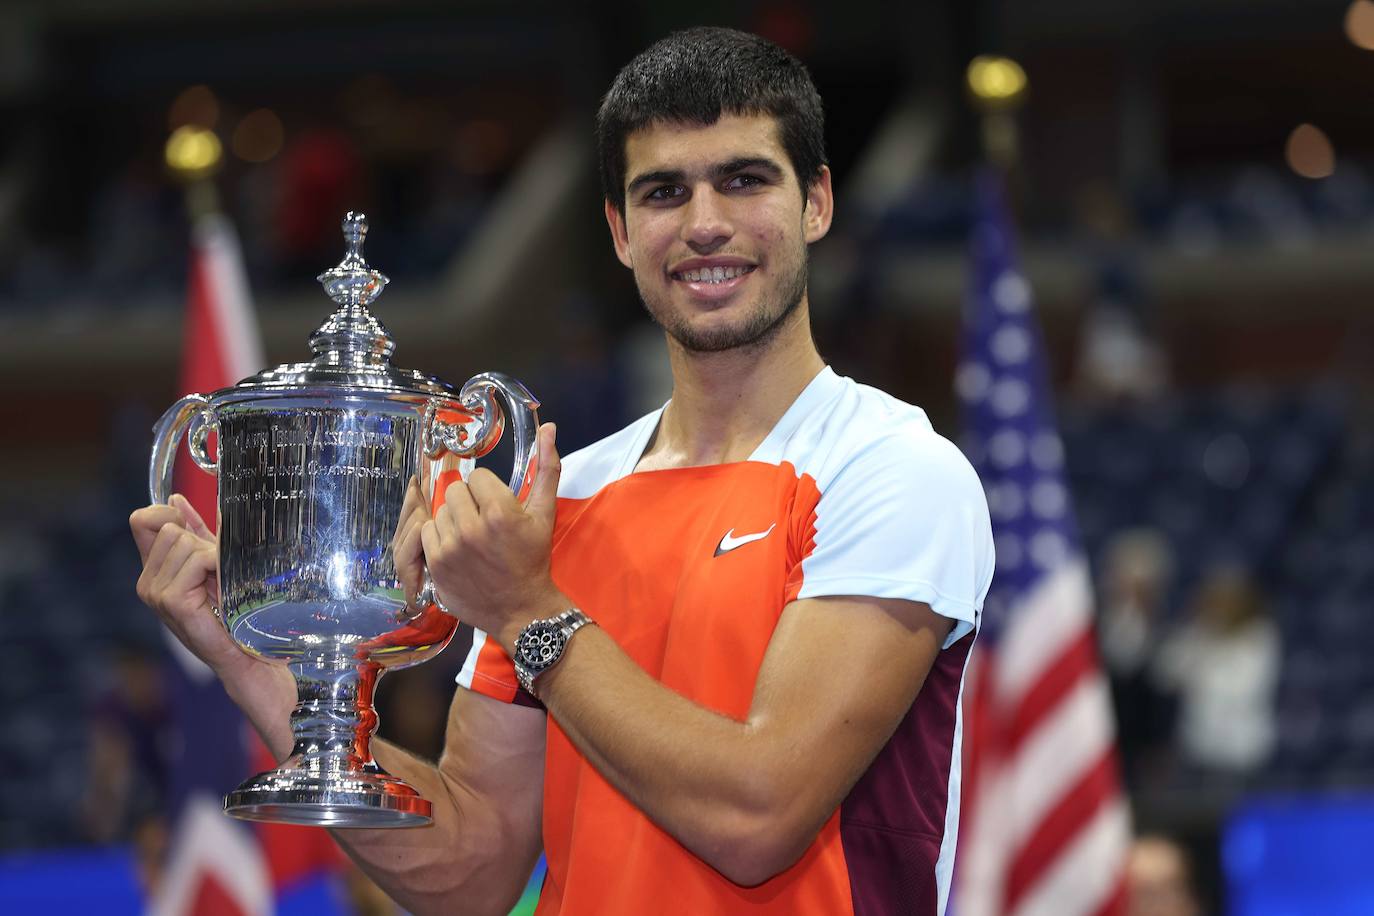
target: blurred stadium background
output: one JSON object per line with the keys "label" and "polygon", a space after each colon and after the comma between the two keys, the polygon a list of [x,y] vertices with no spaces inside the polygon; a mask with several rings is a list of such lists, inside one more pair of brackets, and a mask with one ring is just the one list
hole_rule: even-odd
{"label": "blurred stadium background", "polygon": [[[1369,846],[1374,755],[1374,523],[1374,435],[1368,422],[1374,363],[1374,2],[1333,0],[809,2],[544,4],[215,0],[50,0],[0,5],[0,615],[0,692],[7,761],[0,782],[0,896],[33,901],[73,881],[133,903],[164,835],[160,817],[177,748],[160,673],[164,650],[154,619],[132,592],[138,566],[125,518],[144,501],[150,424],[175,397],[190,236],[184,192],[165,169],[164,143],[177,126],[213,128],[225,147],[215,185],[240,236],[269,364],[297,360],[329,305],[312,278],[341,257],[340,214],[363,208],[373,223],[366,254],[393,282],[374,310],[398,340],[397,363],[458,381],[497,366],[529,381],[569,452],[663,401],[667,388],[661,345],[603,234],[590,119],[613,72],[645,44],[675,28],[707,23],[747,27],[779,42],[809,64],[825,100],[839,209],[833,234],[812,251],[812,302],[821,350],[838,370],[927,407],[939,430],[957,438],[956,372],[973,212],[973,172],[988,143],[1010,155],[1009,193],[1052,369],[1074,503],[1097,581],[1103,659],[1114,684],[1123,759],[1137,830],[1169,837],[1188,856],[1203,912],[1374,912],[1368,875],[1340,866],[1340,855]],[[452,675],[463,655],[455,645],[438,661],[383,681],[381,734],[436,754]],[[1011,55],[1030,78],[1022,107],[991,123],[970,104],[965,67],[984,52]],[[337,912],[370,912],[365,888],[334,894]]]}

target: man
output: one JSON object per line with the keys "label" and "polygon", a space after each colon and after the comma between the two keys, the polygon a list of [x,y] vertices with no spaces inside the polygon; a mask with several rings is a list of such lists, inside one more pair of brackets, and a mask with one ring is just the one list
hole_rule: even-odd
{"label": "man", "polygon": [[[934,433],[920,410],[836,375],[823,364],[809,333],[806,248],[828,232],[833,210],[831,176],[823,155],[821,103],[802,65],[758,37],[712,28],[678,33],[649,48],[619,74],[597,116],[606,216],[617,257],[631,269],[648,312],[666,330],[675,386],[668,405],[559,464],[552,425],[540,430],[542,472],[525,507],[484,470],[449,488],[434,518],[412,489],[394,549],[411,595],[424,560],[448,609],[479,628],[451,708],[445,751],[436,768],[376,741],[377,761],[435,802],[433,827],[402,831],[338,831],[340,844],[402,904],[415,912],[504,912],[516,898],[542,847],[549,863],[539,913],[937,913],[946,903],[957,818],[959,685],[993,566],[989,518],[977,478],[955,447]],[[220,676],[280,758],[289,751],[290,678],[238,652],[212,617],[205,585],[214,568],[213,536],[182,501],[137,511],[132,524],[146,561],[139,592]],[[563,641],[549,619],[581,626]]]}
{"label": "man", "polygon": [[1136,838],[1131,849],[1127,867],[1128,913],[1132,916],[1198,916],[1202,909],[1195,893],[1190,862],[1186,851],[1177,841],[1163,835],[1145,834]]}

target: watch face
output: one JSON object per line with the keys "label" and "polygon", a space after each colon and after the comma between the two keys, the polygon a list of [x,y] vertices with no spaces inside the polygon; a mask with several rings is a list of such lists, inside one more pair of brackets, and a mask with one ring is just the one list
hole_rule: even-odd
{"label": "watch face", "polygon": [[515,660],[533,673],[538,673],[553,664],[560,656],[566,641],[561,626],[554,621],[535,621],[522,635],[516,647],[518,658]]}

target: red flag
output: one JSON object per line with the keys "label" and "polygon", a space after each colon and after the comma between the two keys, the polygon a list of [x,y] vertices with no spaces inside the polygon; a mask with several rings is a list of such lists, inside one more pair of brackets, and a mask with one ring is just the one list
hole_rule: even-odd
{"label": "red flag", "polygon": [[[263,368],[265,363],[238,242],[230,222],[220,213],[210,213],[199,218],[194,228],[182,362],[178,384],[181,395],[196,393],[206,394],[233,384]],[[202,517],[212,524],[216,516],[216,479],[198,470],[184,449],[178,453],[175,478],[179,492],[186,496]]]}
{"label": "red flag", "polygon": [[1119,777],[1115,735],[1108,688],[1097,661],[1090,580],[1072,509],[1030,290],[1016,263],[1011,228],[1001,202],[998,176],[985,175],[980,188],[966,344],[957,384],[968,417],[968,450],[987,492],[998,562],[967,678],[965,698],[967,752],[959,851],[956,868],[955,910],[962,916],[1103,916],[1125,912],[1124,870],[1129,841],[1129,816]]}

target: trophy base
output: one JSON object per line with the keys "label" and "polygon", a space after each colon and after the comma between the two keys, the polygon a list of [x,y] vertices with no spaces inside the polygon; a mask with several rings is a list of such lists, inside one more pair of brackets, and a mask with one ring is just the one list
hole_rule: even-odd
{"label": "trophy base", "polygon": [[246,820],[341,828],[393,828],[422,826],[431,823],[431,803],[406,783],[387,774],[373,764],[360,771],[325,776],[288,770],[269,771],[249,779],[225,797],[224,810],[228,815]]}

